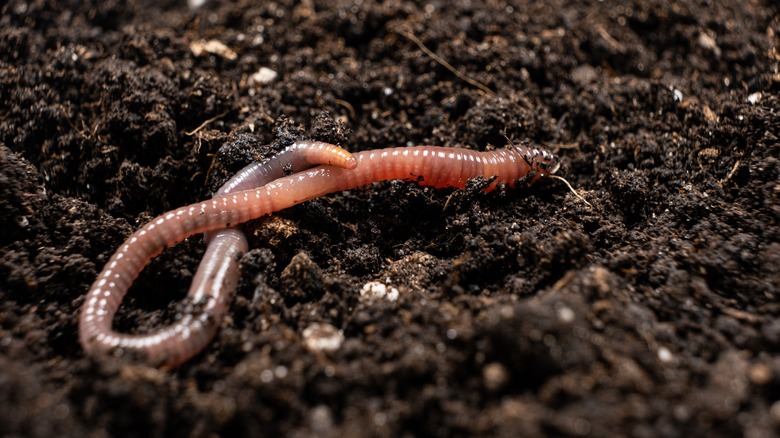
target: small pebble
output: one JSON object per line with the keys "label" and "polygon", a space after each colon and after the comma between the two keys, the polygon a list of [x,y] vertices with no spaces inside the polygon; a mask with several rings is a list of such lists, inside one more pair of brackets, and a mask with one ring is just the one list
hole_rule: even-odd
{"label": "small pebble", "polygon": [[664,347],[660,347],[657,352],[658,356],[658,357],[662,362],[667,363],[671,362],[674,358],[673,354],[671,352],[668,348]]}
{"label": "small pebble", "polygon": [[682,92],[680,90],[676,89],[674,89],[673,92],[674,97],[674,101],[678,103],[681,102],[682,102],[683,98],[684,97]]}
{"label": "small pebble", "polygon": [[261,67],[260,69],[249,77],[249,83],[259,85],[266,85],[270,83],[275,80],[278,76],[277,72],[269,68],[265,67]]}
{"label": "small pebble", "polygon": [[365,283],[360,292],[361,297],[371,300],[380,299],[384,299],[390,301],[395,301],[399,298],[399,293],[397,289],[393,287],[388,288],[385,284],[375,281]]}
{"label": "small pebble", "polygon": [[773,374],[771,370],[767,365],[759,363],[760,364],[755,364],[750,367],[748,375],[751,382],[755,385],[765,385],[771,381]]}
{"label": "small pebble", "polygon": [[721,50],[714,38],[710,35],[706,33],[702,32],[699,36],[697,40],[698,45],[703,49],[711,51],[716,57],[720,57],[721,53]]}
{"label": "small pebble", "polygon": [[345,339],[342,331],[327,323],[313,323],[303,330],[302,336],[306,347],[315,352],[322,351],[330,352],[339,349]]}
{"label": "small pebble", "polygon": [[235,60],[238,56],[236,52],[231,49],[219,40],[210,40],[206,41],[200,40],[202,41],[195,41],[190,44],[190,49],[193,54],[198,57],[207,53],[223,57],[229,60]]}
{"label": "small pebble", "polygon": [[509,375],[507,370],[502,364],[495,362],[486,365],[482,370],[484,383],[487,390],[493,392],[501,390],[507,383],[509,379]]}
{"label": "small pebble", "polygon": [[575,318],[575,313],[570,307],[566,306],[560,306],[556,309],[557,311],[557,315],[559,320],[565,323],[571,323]]}

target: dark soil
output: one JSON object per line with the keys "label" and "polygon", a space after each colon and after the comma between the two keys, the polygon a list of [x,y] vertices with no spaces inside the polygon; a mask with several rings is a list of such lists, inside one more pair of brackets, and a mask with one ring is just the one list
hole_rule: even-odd
{"label": "dark soil", "polygon": [[[380,436],[451,435],[736,436],[759,437],[780,435],[780,66],[778,5],[767,0],[579,2],[430,1],[265,1],[211,2],[193,12],[184,1],[9,1],[0,9],[0,436]],[[127,359],[87,359],[77,341],[77,315],[86,291],[109,256],[133,229],[166,210],[206,199],[230,174],[249,162],[272,155],[296,137],[338,142],[352,151],[415,144],[457,146],[483,150],[527,139],[562,156],[562,172],[590,206],[556,180],[485,195],[476,184],[465,190],[433,190],[402,182],[387,182],[309,202],[246,226],[253,249],[243,259],[243,279],[229,316],[208,349],[178,369],[163,371]],[[114,321],[120,330],[144,332],[174,320],[205,245],[198,237],[166,251],[143,272]],[[343,331],[344,342],[332,352],[308,348],[303,332],[315,322]],[[371,280],[399,289],[398,301],[361,299],[359,291]],[[409,32],[463,74],[489,87],[489,93],[459,78],[416,45]],[[197,51],[210,40],[221,42],[227,50]],[[257,78],[262,67],[276,72],[276,78]]]}

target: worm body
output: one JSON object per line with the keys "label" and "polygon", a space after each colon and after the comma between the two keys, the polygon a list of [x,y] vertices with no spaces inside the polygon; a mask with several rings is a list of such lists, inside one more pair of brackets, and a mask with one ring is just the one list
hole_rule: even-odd
{"label": "worm body", "polygon": [[[513,186],[518,179],[532,183],[545,176],[555,173],[558,167],[554,155],[521,144],[497,151],[479,152],[462,149],[428,146],[382,149],[355,153],[354,161],[328,161],[342,166],[325,165],[278,178],[258,188],[236,192],[235,189],[262,183],[266,178],[234,185],[211,200],[182,207],[157,217],[132,234],[111,258],[89,291],[81,311],[80,326],[80,340],[88,355],[119,348],[144,354],[153,364],[176,365],[200,351],[213,336],[228,305],[226,289],[233,290],[237,279],[237,259],[246,249],[246,241],[233,226],[292,206],[329,193],[361,187],[377,181],[399,179],[435,187],[462,187],[473,177],[495,178],[485,190],[494,190],[498,183]],[[197,314],[186,316],[172,326],[151,335],[126,335],[112,331],[111,322],[127,290],[146,264],[165,248],[196,234],[225,228],[224,246],[220,233],[213,237],[201,266],[212,280],[201,281],[202,286],[190,288],[190,298],[202,307]]]}
{"label": "worm body", "polygon": [[[247,237],[237,228],[231,227],[206,234],[208,245],[203,258],[193,278],[187,296],[193,308],[175,323],[149,334],[131,335],[112,332],[110,323],[127,288],[119,289],[122,284],[115,281],[125,277],[115,274],[104,276],[102,298],[98,298],[99,294],[89,294],[104,304],[100,308],[83,306],[80,333],[82,344],[88,352],[118,348],[145,356],[147,361],[164,366],[174,366],[187,360],[202,350],[214,336],[219,325],[229,306],[230,300],[239,280],[239,259],[248,249]],[[317,164],[325,164],[347,168],[354,168],[358,161],[346,150],[331,144],[312,141],[298,141],[267,161],[246,166],[223,185],[214,196],[220,196],[261,186],[285,175],[293,170],[302,170]]]}
{"label": "worm body", "polygon": [[357,160],[351,153],[339,147],[329,143],[314,141],[300,141],[291,145],[275,156],[264,162],[250,164],[241,170],[218,190],[215,196],[231,193],[258,187],[295,171],[299,171],[312,165],[319,164],[351,169],[357,165]]}

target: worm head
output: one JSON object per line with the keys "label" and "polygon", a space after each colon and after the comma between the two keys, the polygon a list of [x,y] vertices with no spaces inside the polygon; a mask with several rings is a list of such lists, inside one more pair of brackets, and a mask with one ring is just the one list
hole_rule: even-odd
{"label": "worm head", "polygon": [[546,150],[535,147],[528,142],[524,142],[515,146],[518,151],[529,165],[543,176],[555,174],[560,169],[560,164],[556,156]]}
{"label": "worm head", "polygon": [[561,164],[556,156],[552,153],[542,149],[541,154],[541,160],[539,160],[539,165],[546,173],[551,175],[556,173],[559,169]]}

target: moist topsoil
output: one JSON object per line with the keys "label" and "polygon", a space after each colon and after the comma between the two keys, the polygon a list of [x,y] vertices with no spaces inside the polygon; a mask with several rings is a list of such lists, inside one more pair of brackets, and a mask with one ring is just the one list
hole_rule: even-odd
{"label": "moist topsoil", "polygon": [[[266,1],[208,2],[196,10],[183,1],[11,1],[0,5],[0,435],[7,436],[584,436],[773,436],[780,430],[780,194],[778,5],[769,1],[484,2],[468,1]],[[422,144],[489,150],[527,140],[560,156],[561,171],[583,200],[553,178],[482,194],[485,181],[473,180],[466,189],[432,189],[396,180],[329,195],[244,225],[252,250],[242,258],[242,279],[226,320],[205,351],[177,369],[159,370],[120,353],[97,359],[86,357],[77,340],[78,316],[86,291],[110,255],[134,229],[167,210],[206,199],[242,165],[267,158],[301,137],[329,141],[353,151]],[[195,236],[155,258],[133,285],[113,324],[121,332],[146,333],[177,320],[184,308],[186,291],[205,247]],[[399,291],[397,300],[361,297],[360,290],[372,280]],[[304,332],[315,323],[337,334],[319,344]]]}

